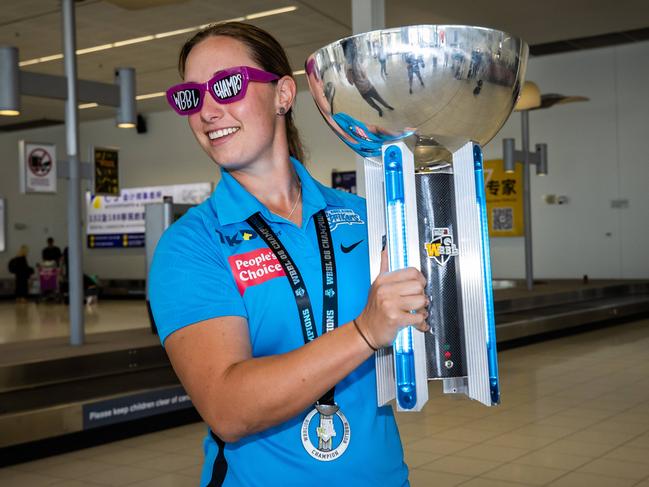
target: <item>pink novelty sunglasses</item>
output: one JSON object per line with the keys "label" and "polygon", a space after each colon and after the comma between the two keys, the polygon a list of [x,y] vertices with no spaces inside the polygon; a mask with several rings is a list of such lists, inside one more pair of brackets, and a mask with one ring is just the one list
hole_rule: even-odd
{"label": "pink novelty sunglasses", "polygon": [[197,83],[193,82],[183,83],[173,86],[166,91],[167,102],[180,115],[184,116],[193,114],[201,110],[205,92],[209,91],[214,100],[221,104],[229,104],[240,100],[245,97],[249,81],[268,83],[280,79],[278,75],[248,66],[239,66],[216,72],[212,78],[205,83]]}

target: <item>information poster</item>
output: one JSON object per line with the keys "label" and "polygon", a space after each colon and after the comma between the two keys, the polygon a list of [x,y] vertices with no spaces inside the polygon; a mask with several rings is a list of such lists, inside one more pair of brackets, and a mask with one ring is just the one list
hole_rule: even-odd
{"label": "information poster", "polygon": [[56,193],[57,189],[57,179],[56,148],[55,144],[30,142],[21,140],[19,143],[19,163],[20,191],[23,193]]}
{"label": "information poster", "polygon": [[95,195],[114,196],[119,196],[120,192],[119,177],[119,163],[118,150],[114,148],[109,148],[93,147],[91,159],[93,162],[93,186]]}
{"label": "information poster", "polygon": [[356,171],[332,171],[332,188],[355,194],[357,194],[356,177]]}
{"label": "information poster", "polygon": [[145,247],[145,205],[151,203],[161,203],[166,195],[172,197],[174,203],[196,205],[209,198],[212,191],[212,183],[195,183],[178,185],[132,188],[126,188],[122,189],[119,196],[99,196],[86,193],[86,222],[87,244],[89,248]]}
{"label": "information poster", "polygon": [[484,176],[490,237],[515,237],[524,235],[523,192],[523,170],[521,164],[517,164],[514,173],[505,173],[502,160],[486,160],[484,164]]}

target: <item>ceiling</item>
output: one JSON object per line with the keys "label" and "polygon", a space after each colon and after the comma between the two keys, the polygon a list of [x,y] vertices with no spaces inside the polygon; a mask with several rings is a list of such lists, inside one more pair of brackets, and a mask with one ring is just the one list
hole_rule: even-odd
{"label": "ceiling", "polygon": [[[235,2],[219,0],[76,0],[77,49],[85,48],[185,28],[289,6],[297,7],[295,11],[260,18],[250,21],[274,34],[285,47],[295,70],[302,69],[304,60],[310,53],[324,45],[351,34],[351,0],[239,0]],[[626,31],[649,28],[649,2],[644,0],[543,0],[386,0],[386,27],[414,24],[457,24],[480,25],[500,29],[521,37],[533,46]],[[135,68],[137,75],[137,94],[160,92],[179,80],[176,68],[178,50],[191,32],[80,55],[77,59],[78,78],[113,83],[115,67],[128,66]],[[0,44],[18,47],[20,61],[62,53],[60,0],[3,0],[0,12]],[[0,117],[0,131],[16,124],[31,124],[44,119],[63,120],[63,102],[42,98],[22,97],[22,111],[19,117]],[[63,75],[63,63],[61,59],[27,66],[20,69],[41,73]],[[80,121],[114,117],[114,110],[108,106],[79,110]],[[162,96],[138,101],[138,113],[167,110]],[[304,87],[303,77],[298,77],[299,84]]]}

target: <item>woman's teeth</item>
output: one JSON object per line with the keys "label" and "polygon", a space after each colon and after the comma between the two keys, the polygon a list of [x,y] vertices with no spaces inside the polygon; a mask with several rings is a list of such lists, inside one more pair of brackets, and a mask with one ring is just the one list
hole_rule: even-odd
{"label": "woman's teeth", "polygon": [[214,140],[225,136],[234,133],[240,129],[237,127],[233,127],[231,128],[221,129],[207,133],[210,140]]}

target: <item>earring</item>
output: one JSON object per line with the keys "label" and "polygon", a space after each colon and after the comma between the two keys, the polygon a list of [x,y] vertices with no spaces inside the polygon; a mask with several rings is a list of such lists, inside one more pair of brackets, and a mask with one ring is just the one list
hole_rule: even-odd
{"label": "earring", "polygon": [[284,107],[280,107],[278,111],[278,115],[282,116],[286,114],[286,109]]}

